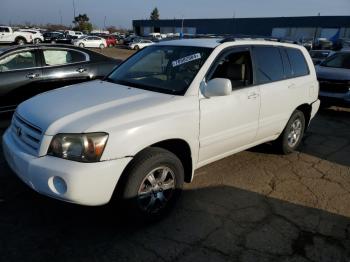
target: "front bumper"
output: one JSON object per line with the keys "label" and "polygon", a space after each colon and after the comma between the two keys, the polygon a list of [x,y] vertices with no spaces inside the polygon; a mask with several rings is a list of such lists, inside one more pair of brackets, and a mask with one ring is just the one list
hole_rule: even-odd
{"label": "front bumper", "polygon": [[131,157],[95,163],[83,163],[71,161],[49,156],[40,157],[36,157],[24,152],[13,138],[11,133],[8,128],[3,137],[3,149],[5,158],[10,167],[17,175],[21,180],[34,190],[42,194],[61,200],[78,204],[91,206],[102,205],[108,203],[114,191],[116,185],[123,171],[131,159]]}

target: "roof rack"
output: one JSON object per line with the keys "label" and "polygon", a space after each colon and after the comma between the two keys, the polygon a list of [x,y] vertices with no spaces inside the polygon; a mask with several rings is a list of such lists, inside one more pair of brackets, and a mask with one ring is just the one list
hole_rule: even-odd
{"label": "roof rack", "polygon": [[293,40],[280,38],[276,37],[272,37],[256,35],[230,35],[232,36],[227,36],[220,40],[220,43],[232,42],[238,40],[247,39],[262,40],[267,41],[280,42],[297,44],[298,42]]}

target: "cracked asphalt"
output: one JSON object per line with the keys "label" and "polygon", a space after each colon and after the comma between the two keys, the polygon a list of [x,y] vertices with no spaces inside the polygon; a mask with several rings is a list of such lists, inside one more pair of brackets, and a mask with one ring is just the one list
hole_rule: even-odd
{"label": "cracked asphalt", "polygon": [[[197,171],[193,184],[186,185],[185,190],[175,210],[163,220],[154,224],[146,224],[131,220],[123,219],[118,208],[114,205],[99,207],[83,207],[64,203],[44,197],[30,190],[15,177],[0,154],[0,261],[237,261],[248,262],[271,261],[298,262],[311,261],[350,262],[350,110],[332,108],[320,112],[312,123],[298,152],[287,156],[278,155],[270,145],[263,145],[216,162]],[[6,127],[7,123],[2,123],[2,128]]]}

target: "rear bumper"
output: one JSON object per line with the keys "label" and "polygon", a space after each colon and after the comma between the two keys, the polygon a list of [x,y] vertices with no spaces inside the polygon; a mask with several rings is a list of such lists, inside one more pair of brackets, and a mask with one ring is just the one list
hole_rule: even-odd
{"label": "rear bumper", "polygon": [[49,156],[37,157],[31,155],[23,151],[13,138],[11,133],[8,128],[3,137],[3,149],[5,158],[8,164],[21,180],[34,190],[47,196],[61,200],[78,204],[91,206],[102,205],[108,203],[113,193],[119,179],[123,171],[132,158],[125,158],[95,163],[83,163],[66,160]]}
{"label": "rear bumper", "polygon": [[310,119],[313,119],[318,111],[320,107],[320,101],[318,98],[316,101],[311,104],[312,108],[311,110],[311,114],[310,118],[311,117]]}

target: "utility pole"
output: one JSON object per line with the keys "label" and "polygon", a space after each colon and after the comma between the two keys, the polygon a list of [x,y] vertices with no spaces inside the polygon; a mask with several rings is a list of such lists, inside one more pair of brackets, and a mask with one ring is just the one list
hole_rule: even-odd
{"label": "utility pole", "polygon": [[73,1],[73,15],[74,15],[73,19],[76,17],[76,13],[75,0],[71,0]]}
{"label": "utility pole", "polygon": [[106,21],[107,17],[105,15],[104,20],[104,30],[106,30]]}
{"label": "utility pole", "polygon": [[62,13],[61,10],[59,10],[60,22],[61,26],[63,23]]}

